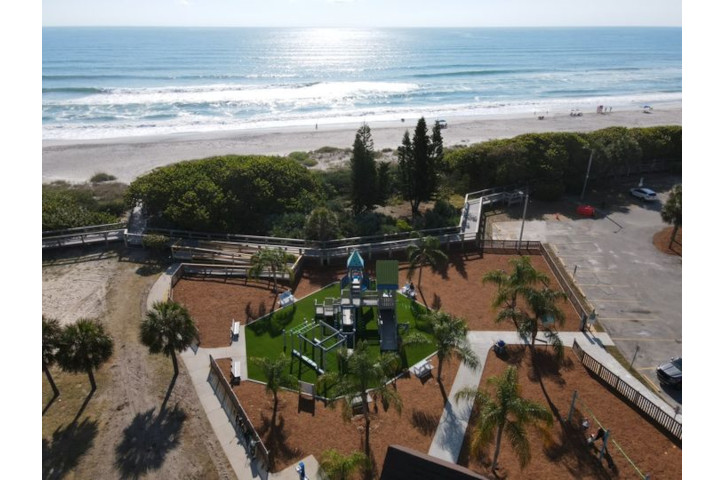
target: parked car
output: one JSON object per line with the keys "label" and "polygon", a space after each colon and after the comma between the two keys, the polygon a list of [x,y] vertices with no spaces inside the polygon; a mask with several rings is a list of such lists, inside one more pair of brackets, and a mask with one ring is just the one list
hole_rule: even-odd
{"label": "parked car", "polygon": [[672,386],[677,388],[681,388],[682,382],[682,360],[681,356],[676,358],[673,358],[669,361],[658,366],[656,371],[659,381],[664,385]]}
{"label": "parked car", "polygon": [[590,205],[579,205],[576,210],[578,214],[584,216],[593,218],[595,215],[595,208]]}
{"label": "parked car", "polygon": [[446,120],[442,120],[436,120],[436,123],[439,125],[440,129],[444,129],[448,128],[448,125]]}
{"label": "parked car", "polygon": [[651,201],[656,200],[656,192],[648,188],[642,187],[639,187],[630,189],[630,193],[634,196],[640,199],[647,201]]}

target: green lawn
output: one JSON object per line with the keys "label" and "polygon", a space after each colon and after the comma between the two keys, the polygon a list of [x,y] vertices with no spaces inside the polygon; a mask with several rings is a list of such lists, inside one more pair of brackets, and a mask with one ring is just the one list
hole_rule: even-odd
{"label": "green lawn", "polygon": [[[315,300],[321,302],[326,298],[337,298],[340,294],[340,284],[336,283],[310,295],[292,305],[279,310],[245,327],[245,337],[249,378],[261,381],[266,381],[261,371],[248,360],[254,357],[268,357],[272,359],[278,357],[285,347],[283,329],[288,332],[292,329],[301,325],[306,321],[313,322],[315,317],[314,308]],[[426,312],[425,307],[398,293],[396,307],[397,324],[410,324],[410,332],[418,332],[431,339],[427,326],[420,316]],[[358,330],[358,339],[365,339],[369,345],[368,352],[374,359],[380,356],[377,322],[377,309],[372,307],[364,307],[362,312],[365,323],[365,331]],[[435,351],[434,343],[406,346],[401,353],[404,368],[414,364]],[[292,373],[307,382],[315,382],[318,374],[310,367],[294,358],[292,362]],[[326,358],[326,372],[334,372],[338,370],[335,352],[331,350]],[[291,359],[292,339],[287,334],[286,355]],[[320,330],[317,328],[309,333],[308,338],[320,337]],[[311,349],[308,345],[306,356],[312,357]],[[300,350],[295,337],[294,348]],[[320,363],[318,354],[315,360]]]}

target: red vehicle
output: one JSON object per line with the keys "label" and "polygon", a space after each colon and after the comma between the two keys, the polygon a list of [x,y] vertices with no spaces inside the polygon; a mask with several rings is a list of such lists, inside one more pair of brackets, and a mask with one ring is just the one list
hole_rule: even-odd
{"label": "red vehicle", "polygon": [[580,215],[588,217],[594,217],[595,215],[595,208],[590,205],[581,205],[577,207],[577,213]]}

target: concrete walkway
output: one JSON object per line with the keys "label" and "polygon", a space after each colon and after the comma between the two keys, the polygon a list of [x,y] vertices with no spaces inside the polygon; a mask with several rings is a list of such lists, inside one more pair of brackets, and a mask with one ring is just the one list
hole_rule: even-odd
{"label": "concrete walkway", "polygon": [[[238,478],[244,480],[252,480],[257,478],[279,480],[299,480],[295,464],[278,473],[270,474],[257,467],[256,461],[251,459],[244,444],[238,437],[232,422],[223,408],[210,383],[210,358],[230,358],[242,361],[242,379],[247,379],[246,349],[243,329],[238,340],[229,347],[188,349],[180,355],[185,365],[209,422]],[[471,414],[471,402],[455,402],[454,396],[457,391],[468,386],[478,387],[489,350],[500,338],[508,344],[525,344],[516,332],[497,331],[493,332],[476,331],[468,333],[472,347],[481,360],[481,366],[474,370],[462,365],[458,371],[428,453],[438,458],[456,463],[462,446],[465,433]],[[669,405],[628,373],[625,368],[605,351],[603,347],[615,345],[606,333],[559,332],[565,346],[571,347],[575,338],[584,351],[606,366],[613,372],[623,378],[641,393],[666,411],[671,409]],[[147,308],[151,309],[154,302],[166,300],[171,290],[171,278],[178,266],[172,266],[164,272],[150,290],[147,300]],[[301,460],[305,463],[307,478],[318,479],[319,463],[312,455]],[[680,414],[676,418],[682,422]]]}

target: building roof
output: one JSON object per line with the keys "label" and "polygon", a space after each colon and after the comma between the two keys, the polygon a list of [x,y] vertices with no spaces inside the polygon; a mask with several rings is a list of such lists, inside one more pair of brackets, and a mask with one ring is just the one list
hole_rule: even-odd
{"label": "building roof", "polygon": [[378,260],[376,263],[376,272],[377,290],[396,290],[399,288],[398,283],[398,260]]}
{"label": "building roof", "polygon": [[487,478],[464,467],[414,450],[400,445],[389,445],[382,469],[380,480],[406,480],[410,479],[423,480],[488,480]]}
{"label": "building roof", "polygon": [[347,268],[364,268],[364,261],[362,257],[358,251],[354,250],[350,256],[347,261]]}

